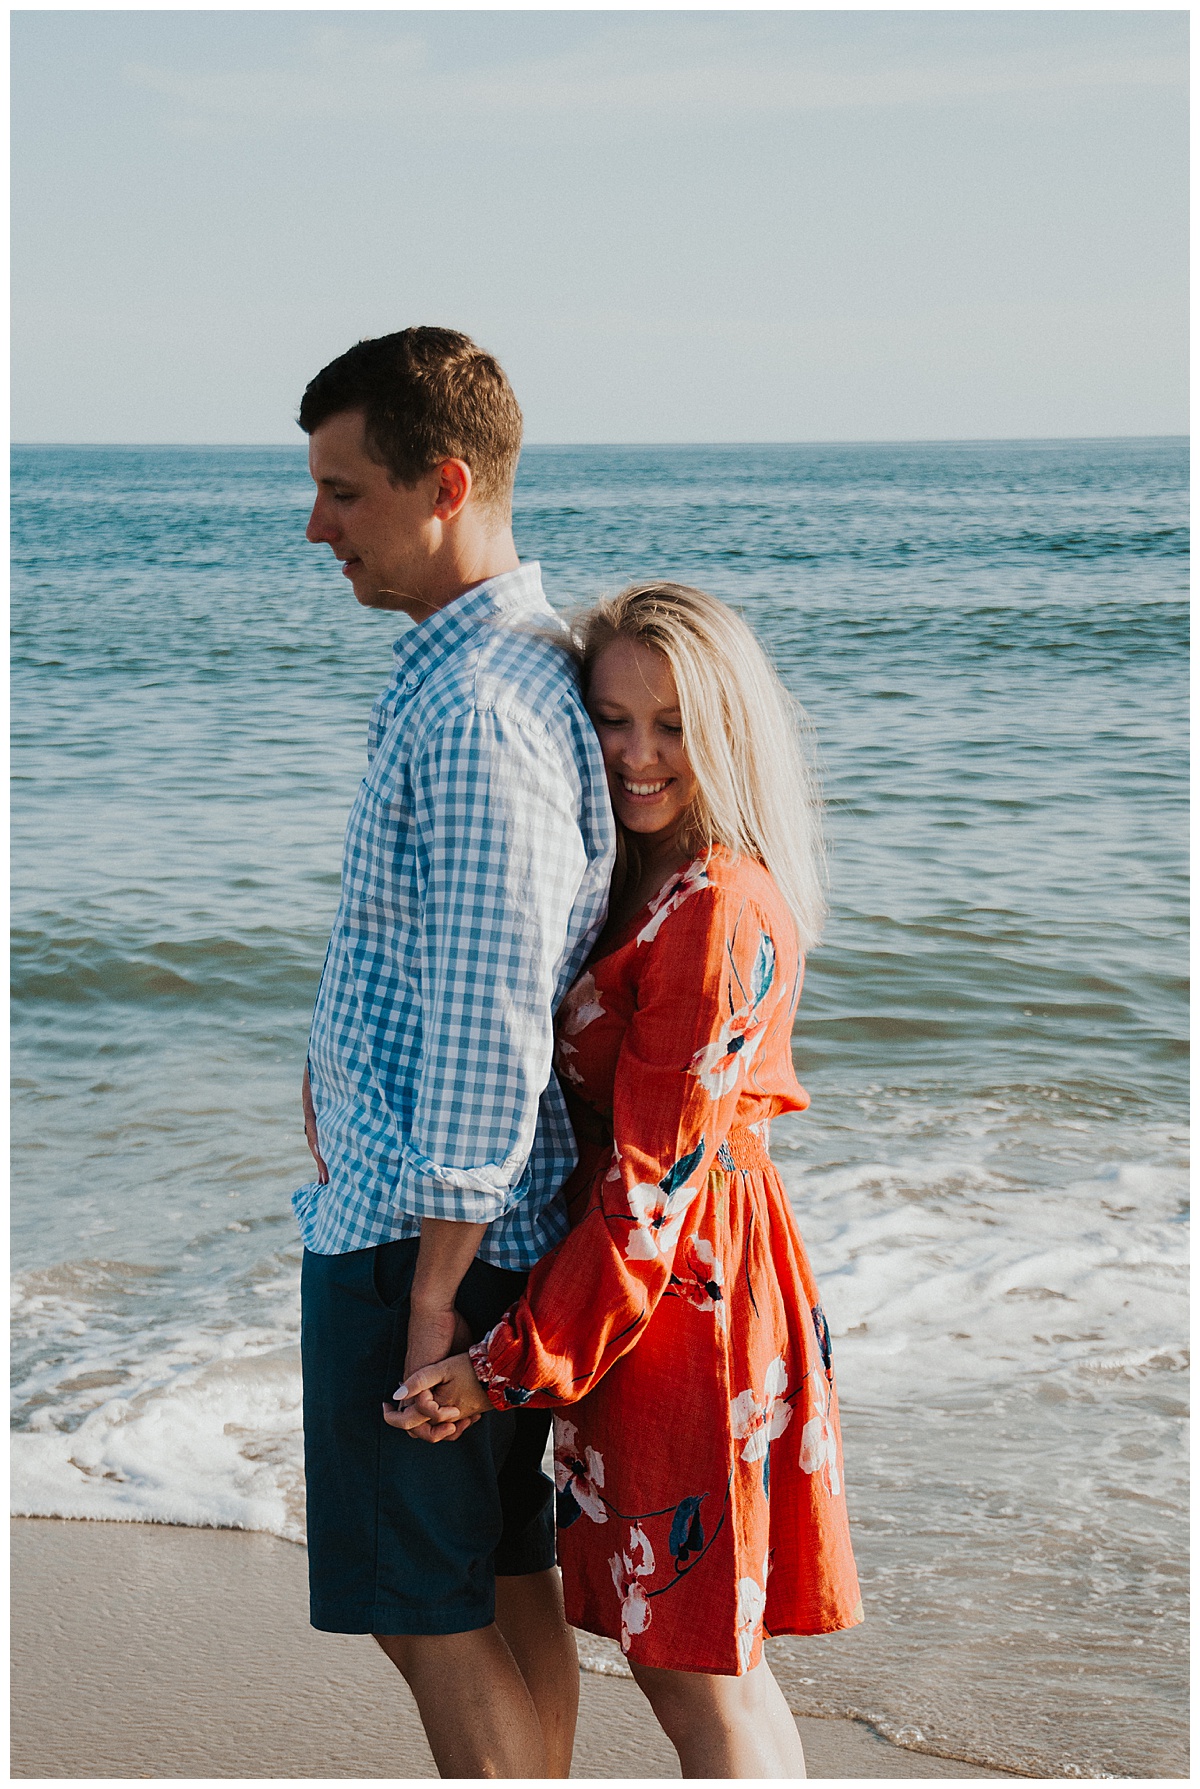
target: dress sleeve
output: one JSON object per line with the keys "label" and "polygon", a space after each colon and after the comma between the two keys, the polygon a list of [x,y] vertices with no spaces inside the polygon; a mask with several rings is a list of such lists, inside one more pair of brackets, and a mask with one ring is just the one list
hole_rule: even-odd
{"label": "dress sleeve", "polygon": [[583,1215],[567,1237],[533,1269],[524,1295],[470,1353],[494,1406],[545,1406],[577,1401],[633,1346],[671,1278],[677,1248],[684,1242],[688,1213],[729,1130],[757,1050],[788,991],[781,981],[774,942],[757,907],[724,890],[707,885],[690,896],[656,932],[638,983],[637,1007],[622,1044],[613,1087],[613,1155],[593,1180]]}

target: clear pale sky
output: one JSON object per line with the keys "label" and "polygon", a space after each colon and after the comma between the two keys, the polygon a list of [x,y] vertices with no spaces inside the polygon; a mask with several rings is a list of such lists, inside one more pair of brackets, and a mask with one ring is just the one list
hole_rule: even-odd
{"label": "clear pale sky", "polygon": [[13,14],[13,436],[20,441],[298,443],[294,412],[307,379],[354,340],[420,322],[461,327],[498,354],[512,377],[534,443],[914,439],[1183,433],[1187,427],[1187,12],[39,12]]}

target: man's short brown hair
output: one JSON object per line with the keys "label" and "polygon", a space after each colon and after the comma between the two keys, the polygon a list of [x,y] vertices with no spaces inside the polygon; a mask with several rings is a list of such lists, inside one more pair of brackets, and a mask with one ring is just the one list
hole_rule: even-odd
{"label": "man's short brown hair", "polygon": [[449,329],[422,326],[359,342],[320,371],[305,389],[297,421],[308,435],[335,414],[356,410],[364,413],[366,450],[400,484],[411,485],[445,459],[460,459],[470,467],[477,496],[484,506],[506,516],[509,511],[522,437],[522,415],[506,376],[496,360],[465,335]]}

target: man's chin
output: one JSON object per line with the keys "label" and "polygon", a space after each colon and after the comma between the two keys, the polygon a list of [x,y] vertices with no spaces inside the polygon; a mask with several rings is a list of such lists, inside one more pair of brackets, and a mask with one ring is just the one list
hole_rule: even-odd
{"label": "man's chin", "polygon": [[361,606],[381,610],[392,610],[399,607],[399,603],[392,593],[381,590],[361,579],[351,583],[356,600]]}

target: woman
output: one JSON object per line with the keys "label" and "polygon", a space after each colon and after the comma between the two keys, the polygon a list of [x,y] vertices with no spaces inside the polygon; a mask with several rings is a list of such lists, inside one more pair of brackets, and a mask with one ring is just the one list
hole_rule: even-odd
{"label": "woman", "polygon": [[571,1096],[581,1161],[567,1188],[572,1231],[531,1273],[525,1295],[471,1351],[417,1372],[396,1393],[405,1427],[437,1405],[443,1437],[490,1407],[554,1406],[560,1557],[569,1622],[618,1640],[688,1776],[793,1777],[805,1774],[796,1725],[761,1653],[763,1634],[834,1632],[863,1619],[846,1518],[828,1328],[793,1214],[767,1151],[770,1118],[809,1104],[791,1066],[790,1039],[802,972],[801,948],[815,941],[823,911],[818,805],[793,706],[746,624],[714,598],[680,585],[635,586],[591,612],[583,629],[587,704],[603,748],[621,843],[608,921],[588,966],[558,1014],[556,1068]]}

